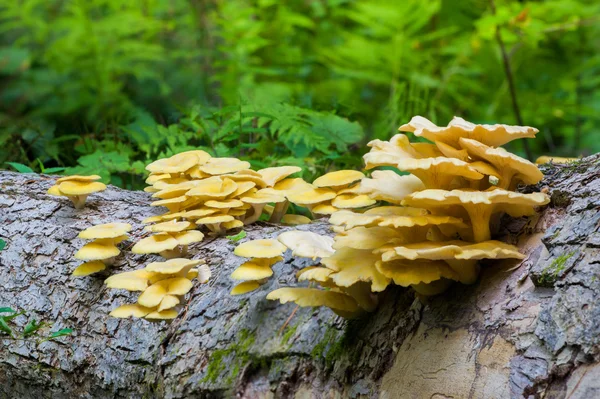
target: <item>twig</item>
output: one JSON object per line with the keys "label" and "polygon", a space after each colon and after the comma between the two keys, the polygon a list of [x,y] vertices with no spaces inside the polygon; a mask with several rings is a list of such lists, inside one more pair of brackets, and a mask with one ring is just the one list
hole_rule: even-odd
{"label": "twig", "polygon": [[[524,126],[518,103],[511,66],[501,34],[500,26],[496,25],[496,39],[499,45],[501,51],[503,62],[505,72],[510,92],[513,109],[518,125]],[[529,144],[526,140],[522,140],[525,154],[530,161],[533,158]],[[496,8],[494,0],[489,0],[493,15],[496,15]]]}
{"label": "twig", "polygon": [[284,323],[280,329],[278,333],[278,335],[281,335],[283,332],[285,328],[289,323],[299,308],[299,305],[297,305],[292,312],[288,318]]}

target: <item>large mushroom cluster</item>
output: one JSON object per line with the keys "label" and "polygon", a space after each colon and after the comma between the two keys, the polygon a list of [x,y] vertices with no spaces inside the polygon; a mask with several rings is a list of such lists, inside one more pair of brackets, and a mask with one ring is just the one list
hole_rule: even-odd
{"label": "large mushroom cluster", "polygon": [[182,299],[193,287],[192,280],[196,279],[201,283],[207,283],[211,275],[210,270],[203,260],[190,260],[182,258],[176,258],[163,262],[155,262],[148,264],[145,268],[117,274],[110,277],[105,281],[107,287],[114,289],[123,289],[129,291],[138,291],[142,292],[138,298],[137,303],[122,305],[113,310],[110,315],[117,318],[126,318],[130,317],[143,318],[150,320],[165,320],[177,317]]}
{"label": "large mushroom cluster", "polygon": [[[248,162],[233,158],[212,157],[201,149],[181,153],[153,162],[146,167],[150,174],[146,181],[150,186],[145,189],[156,199],[151,205],[167,207],[167,213],[146,219],[145,223],[184,221],[191,224],[184,230],[188,230],[204,225],[212,234],[221,234],[231,229],[238,228],[257,221],[263,213],[268,214],[271,222],[281,222],[289,204],[288,196],[299,190],[305,190],[311,186],[300,178],[288,178],[293,174],[301,171],[300,167],[290,166],[272,167],[254,171]],[[177,232],[163,230],[162,227],[154,227],[150,230],[158,233],[160,237],[154,240],[174,242],[164,233],[172,235]]]}
{"label": "large mushroom cluster", "polygon": [[411,143],[407,134],[397,134],[388,141],[375,140],[369,143],[371,150],[364,157],[366,168],[393,167],[410,175],[400,175],[392,170],[375,170],[369,178],[362,179],[355,192],[366,195],[374,201],[387,202],[362,212],[343,210],[333,213],[330,219],[336,233],[331,254],[322,256],[321,265],[300,271],[298,278],[315,283],[327,289],[309,288],[281,288],[270,293],[266,298],[295,302],[301,306],[328,306],[340,315],[351,317],[359,312],[373,310],[376,304],[374,295],[393,283],[405,287],[410,286],[421,295],[434,295],[442,292],[454,281],[469,285],[477,280],[480,259],[524,259],[515,246],[491,239],[504,213],[516,217],[533,215],[538,207],[549,203],[548,195],[541,193],[522,194],[513,191],[519,183],[535,184],[544,177],[534,164],[499,147],[515,139],[535,137],[537,130],[530,127],[499,125],[477,125],[456,117],[446,126],[440,127],[418,115],[398,129],[431,142]]}

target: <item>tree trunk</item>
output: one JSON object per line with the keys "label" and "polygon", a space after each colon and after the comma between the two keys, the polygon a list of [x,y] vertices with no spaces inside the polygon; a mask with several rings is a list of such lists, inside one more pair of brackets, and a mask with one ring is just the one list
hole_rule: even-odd
{"label": "tree trunk", "polygon": [[[395,287],[382,294],[379,309],[361,319],[347,322],[326,309],[299,308],[265,300],[266,293],[281,286],[296,285],[295,272],[311,262],[286,255],[285,260],[274,266],[275,275],[257,291],[232,298],[229,274],[244,260],[233,255],[235,244],[226,238],[208,239],[189,248],[193,258],[206,258],[213,275],[208,285],[195,284],[184,311],[171,324],[109,318],[108,313],[118,305],[135,302],[137,293],[106,289],[102,282],[110,274],[142,267],[158,257],[135,255],[125,248],[113,267],[97,275],[74,279],[70,274],[79,263],[72,255],[83,243],[76,234],[94,224],[123,221],[133,224],[131,239],[120,245],[128,249],[143,234],[141,220],[159,211],[149,206],[149,194],[110,187],[105,192],[90,196],[85,209],[75,210],[66,199],[45,194],[55,178],[47,176],[0,172],[0,237],[8,243],[0,253],[0,305],[27,311],[29,316],[55,323],[51,330],[73,327],[74,335],[42,343],[0,339],[0,398],[95,398],[268,397],[501,398],[516,397],[583,398],[600,397],[600,181],[600,157],[594,156],[574,164],[545,167],[546,179],[538,186],[524,190],[548,189],[553,201],[535,220],[503,218],[501,237],[517,244],[529,257],[522,263],[510,261],[484,263],[480,280],[472,286],[455,285],[443,295],[425,300],[416,298],[410,290]],[[249,239],[272,237],[290,228],[263,223],[245,227]],[[326,222],[317,222],[299,228],[330,235]],[[27,319],[20,315],[16,323],[25,324]]]}

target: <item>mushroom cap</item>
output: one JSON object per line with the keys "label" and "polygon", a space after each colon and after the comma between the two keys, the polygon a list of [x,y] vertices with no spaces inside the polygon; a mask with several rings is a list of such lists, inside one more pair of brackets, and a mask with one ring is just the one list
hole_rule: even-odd
{"label": "mushroom cap", "polygon": [[153,198],[167,199],[172,198],[179,197],[187,193],[191,189],[201,184],[202,180],[194,180],[190,181],[186,181],[179,183],[162,186],[160,190],[152,195]]}
{"label": "mushroom cap", "polygon": [[497,178],[501,178],[500,172],[493,166],[486,162],[480,161],[470,162],[469,165],[470,167],[476,170],[480,173],[484,175],[493,176]]}
{"label": "mushroom cap", "polygon": [[258,170],[258,172],[267,185],[267,186],[272,187],[278,182],[295,173],[300,172],[302,168],[295,166],[282,166],[278,167],[271,167]]}
{"label": "mushroom cap", "polygon": [[186,230],[192,229],[196,227],[194,223],[187,221],[177,221],[175,219],[166,222],[158,223],[153,225],[147,226],[143,229],[146,231],[153,232],[180,232]]}
{"label": "mushroom cap", "polygon": [[199,167],[199,170],[205,173],[212,175],[220,175],[237,172],[245,169],[249,169],[251,165],[246,161],[242,161],[236,158],[231,158],[222,157],[218,158],[212,158],[207,162]]}
{"label": "mushroom cap", "polygon": [[417,159],[431,157],[436,157],[441,155],[434,145],[430,144],[411,144],[407,136],[403,134],[395,134],[389,141],[373,140],[366,144],[372,149],[362,157],[366,164],[365,169],[371,169],[380,166],[395,166],[400,160],[407,159]]}
{"label": "mushroom cap", "polygon": [[443,242],[432,242],[430,241],[398,246],[382,254],[382,260],[386,262],[398,259],[415,260],[436,260],[457,259],[468,260],[491,259],[524,259],[525,255],[521,254],[515,246],[498,241],[491,240],[479,243],[472,243],[454,240]]}
{"label": "mushroom cap", "polygon": [[395,204],[400,204],[406,195],[425,189],[425,186],[421,180],[413,175],[408,175],[402,176],[390,170],[380,170],[372,172],[371,178],[366,178],[361,181],[358,191],[360,193],[367,194],[371,199],[385,201]]}
{"label": "mushroom cap", "polygon": [[154,206],[164,206],[170,209],[173,208],[177,207],[181,207],[185,202],[189,200],[190,199],[186,195],[182,195],[182,196],[165,199],[154,201],[149,205]]}
{"label": "mushroom cap", "polygon": [[458,273],[448,266],[445,262],[439,261],[397,261],[385,262],[380,261],[376,262],[376,268],[381,274],[393,280],[395,284],[405,287],[415,284],[423,283],[428,284],[439,279],[444,278],[455,280],[459,279]]}
{"label": "mushroom cap", "polygon": [[493,148],[474,140],[460,137],[459,142],[461,146],[468,151],[469,155],[474,158],[486,161],[493,165],[497,170],[505,172],[510,169],[515,176],[526,184],[535,184],[543,179],[543,175],[536,165],[525,159],[511,153],[500,147]]}
{"label": "mushroom cap", "polygon": [[254,183],[256,187],[263,188],[267,187],[267,183],[263,180],[261,175],[259,173],[249,169],[247,170],[242,170],[233,174],[221,175],[221,177],[225,177],[229,178],[237,183],[245,182],[246,183]]}
{"label": "mushroom cap", "polygon": [[109,315],[116,318],[127,318],[131,317],[140,318],[144,317],[151,313],[156,309],[152,308],[148,308],[140,305],[136,303],[137,304],[128,304],[122,305],[111,311]]}
{"label": "mushroom cap", "polygon": [[183,173],[199,163],[199,158],[196,154],[189,152],[176,154],[168,158],[162,158],[147,165],[145,170],[155,173]]}
{"label": "mushroom cap", "polygon": [[245,224],[241,221],[239,220],[234,220],[230,221],[221,223],[221,227],[226,230],[234,229],[237,228],[245,226],[243,225]]}
{"label": "mushroom cap", "polygon": [[164,217],[166,215],[156,215],[145,218],[142,222],[143,224],[147,224],[159,222],[165,220]]}
{"label": "mushroom cap", "polygon": [[287,247],[278,241],[273,239],[259,239],[245,242],[237,246],[234,251],[234,254],[241,257],[252,258],[273,258],[282,255],[287,249]]}
{"label": "mushroom cap", "polygon": [[117,274],[110,276],[104,281],[108,288],[117,289],[124,289],[130,291],[143,291],[148,287],[150,280],[156,277],[159,273],[150,272],[144,269],[136,270]]}
{"label": "mushroom cap", "polygon": [[474,124],[463,119],[455,116],[449,124],[445,127],[438,127],[430,121],[420,116],[414,116],[408,124],[402,125],[399,129],[400,131],[413,132],[416,136],[425,138],[433,142],[443,142],[458,149],[458,142],[461,137],[470,138],[490,146],[497,147],[505,144],[515,139],[524,138],[534,138],[538,130],[532,127],[526,126],[515,126],[499,124],[491,125],[485,125]]}
{"label": "mushroom cap", "polygon": [[197,219],[212,215],[218,212],[220,210],[216,209],[207,208],[203,208],[185,211],[181,216],[187,219]]}
{"label": "mushroom cap", "polygon": [[237,199],[225,199],[223,200],[210,200],[205,202],[204,205],[211,208],[225,209],[241,207],[245,204],[241,201]]}
{"label": "mushroom cap", "polygon": [[93,274],[101,271],[106,269],[106,265],[102,261],[98,260],[86,262],[79,266],[73,271],[72,276],[85,276]]}
{"label": "mushroom cap", "polygon": [[198,268],[190,270],[187,275],[186,278],[191,279],[189,280],[196,278],[199,282],[204,284],[208,282],[212,274],[210,269],[206,264],[202,264]]}
{"label": "mushroom cap", "polygon": [[230,215],[224,214],[226,215],[220,214],[222,215],[212,215],[203,217],[196,220],[196,224],[215,224],[219,223],[232,222],[234,219],[234,217]]}
{"label": "mushroom cap", "polygon": [[335,272],[329,268],[323,267],[310,266],[300,270],[296,275],[299,281],[311,281],[321,283],[328,283],[331,279],[330,275]]}
{"label": "mushroom cap", "polygon": [[298,191],[290,193],[287,198],[291,202],[298,205],[312,205],[331,200],[336,197],[336,193],[334,190],[327,188],[316,188],[302,191]]}
{"label": "mushroom cap", "polygon": [[322,259],[321,263],[330,269],[337,271],[331,275],[332,279],[337,286],[344,287],[349,287],[357,282],[362,281],[371,283],[371,290],[374,292],[381,292],[389,285],[390,279],[378,272],[374,264],[380,260],[380,255],[372,253],[372,250],[363,250],[345,247],[336,250],[334,254],[329,257]]}
{"label": "mushroom cap", "polygon": [[324,258],[330,256],[335,252],[332,246],[334,242],[333,238],[306,231],[292,230],[279,235],[277,239],[280,242],[288,248],[292,250],[292,254],[295,256],[310,258],[314,259],[319,258]]}
{"label": "mushroom cap", "polygon": [[48,189],[47,194],[57,196],[63,196],[63,194],[61,193],[57,184],[55,184]]}
{"label": "mushroom cap", "polygon": [[176,233],[172,233],[172,235],[177,241],[179,245],[187,245],[198,242],[202,241],[204,237],[203,233],[197,230],[189,230]]}
{"label": "mushroom cap", "polygon": [[116,238],[124,235],[131,230],[132,226],[127,223],[110,223],[106,224],[102,224],[93,226],[88,228],[84,230],[79,233],[78,238],[85,239],[95,239]]}
{"label": "mushroom cap", "polygon": [[179,244],[178,240],[174,238],[174,237],[167,233],[157,233],[141,240],[136,243],[133,247],[131,251],[135,254],[140,254],[159,253],[164,251],[171,250],[178,246]]}
{"label": "mushroom cap", "polygon": [[208,199],[223,199],[235,192],[237,188],[237,184],[232,180],[228,178],[222,178],[218,176],[214,176],[200,181],[200,183],[186,193],[187,196],[199,197]]}
{"label": "mushroom cap", "polygon": [[174,309],[167,309],[169,310],[159,311],[155,311],[145,316],[144,318],[150,320],[167,320],[174,319],[178,316],[178,312]]}
{"label": "mushroom cap", "polygon": [[163,299],[167,295],[184,295],[190,291],[193,286],[192,282],[186,278],[182,277],[178,277],[161,280],[151,285],[139,296],[138,301],[139,304],[146,307],[154,307],[159,306]]}
{"label": "mushroom cap", "polygon": [[437,141],[435,144],[443,156],[450,158],[455,158],[465,162],[469,162],[469,155],[465,149],[458,149],[454,147],[443,142]]}
{"label": "mushroom cap", "polygon": [[417,226],[421,227],[428,226],[453,225],[459,228],[464,228],[468,227],[461,218],[451,217],[453,216],[433,215],[425,215],[423,216],[396,216],[386,217],[379,221],[378,226],[399,228],[404,227],[413,227]]}
{"label": "mushroom cap", "polygon": [[178,305],[180,302],[180,300],[178,296],[166,294],[163,298],[160,303],[157,310],[159,312],[173,308]]}
{"label": "mushroom cap", "polygon": [[109,259],[118,255],[119,255],[120,251],[114,244],[110,243],[101,242],[93,241],[93,242],[86,244],[77,251],[74,256],[77,259],[86,261],[99,260]]}
{"label": "mushroom cap", "polygon": [[256,290],[262,285],[257,281],[246,281],[236,285],[230,292],[230,295],[241,295]]}
{"label": "mushroom cap", "polygon": [[305,216],[301,215],[289,214],[284,214],[281,220],[282,225],[283,224],[292,225],[296,225],[309,224],[312,222],[311,219]]}
{"label": "mushroom cap", "polygon": [[269,293],[266,298],[270,300],[278,300],[283,304],[289,302],[293,302],[302,307],[312,307],[325,306],[337,310],[348,312],[358,312],[359,308],[355,300],[350,296],[340,292],[328,291],[312,288],[280,288]]}
{"label": "mushroom cap", "polygon": [[106,189],[106,185],[100,182],[78,181],[72,181],[68,180],[70,181],[65,181],[59,184],[59,190],[62,194],[67,196],[88,195],[93,193],[102,191]]}
{"label": "mushroom cap", "polygon": [[305,181],[301,178],[287,178],[276,183],[273,187],[273,189],[283,192],[286,196],[294,192],[300,192],[316,188],[311,184]]}
{"label": "mushroom cap", "polygon": [[428,209],[433,209],[446,206],[456,205],[460,205],[464,207],[472,205],[493,205],[500,206],[502,210],[514,217],[524,216],[531,213],[534,206],[540,206],[549,203],[550,199],[546,194],[538,193],[523,194],[500,189],[496,189],[480,192],[481,191],[454,190],[450,191],[435,189],[428,189],[408,195],[403,201],[403,205],[413,205],[422,207]]}
{"label": "mushroom cap", "polygon": [[150,174],[147,179],[146,177],[145,183],[149,185],[152,185],[158,181],[171,178],[171,174],[167,173],[158,172],[156,173],[150,173]]}
{"label": "mushroom cap", "polygon": [[342,194],[333,199],[331,205],[336,208],[341,209],[346,209],[361,208],[369,206],[374,205],[377,201],[364,194],[359,195],[349,194]]}
{"label": "mushroom cap", "polygon": [[363,173],[359,171],[351,170],[340,170],[338,171],[334,171],[321,176],[314,181],[313,185],[319,188],[334,187],[343,187],[360,180],[365,177]]}
{"label": "mushroom cap", "polygon": [[241,265],[232,273],[230,277],[235,280],[250,281],[260,280],[266,278],[270,277],[274,274],[270,266],[255,262],[251,260],[246,262]]}
{"label": "mushroom cap", "polygon": [[87,182],[96,181],[101,179],[101,176],[97,175],[72,175],[70,176],[65,176],[60,178],[56,180],[56,184],[58,184],[66,181],[70,181]]}
{"label": "mushroom cap", "polygon": [[426,210],[418,208],[394,206],[382,206],[369,209],[363,213],[358,213],[347,210],[343,210],[336,212],[330,217],[329,222],[335,226],[345,225],[348,230],[358,226],[375,226],[390,217],[400,216],[405,217],[412,217],[423,216],[428,213]]}
{"label": "mushroom cap", "polygon": [[272,189],[268,188],[264,188],[253,193],[246,193],[241,199],[242,202],[250,204],[258,204],[277,203],[286,201],[285,196]]}
{"label": "mushroom cap", "polygon": [[418,236],[416,231],[405,232],[394,228],[377,226],[371,227],[366,227],[360,226],[346,231],[344,235],[335,235],[333,248],[337,250],[344,247],[365,250],[372,250],[394,242],[400,244],[407,242],[412,238]]}
{"label": "mushroom cap", "polygon": [[236,181],[237,187],[236,191],[229,195],[228,198],[233,199],[237,198],[248,192],[253,189],[256,185],[256,183],[251,181]]}
{"label": "mushroom cap", "polygon": [[181,258],[175,258],[162,262],[153,262],[147,265],[144,269],[150,272],[163,274],[170,275],[177,274],[181,274],[185,275],[195,266],[205,263],[205,260],[192,260]]}
{"label": "mushroom cap", "polygon": [[422,181],[424,185],[433,188],[437,188],[450,182],[457,176],[472,180],[479,180],[483,178],[483,175],[472,168],[465,162],[454,158],[439,157],[435,158],[411,159],[400,160],[396,166],[399,170],[409,172],[415,175]]}
{"label": "mushroom cap", "polygon": [[329,203],[322,203],[314,206],[313,206],[311,210],[313,214],[322,215],[331,215],[339,211],[339,209]]}
{"label": "mushroom cap", "polygon": [[581,159],[579,158],[567,157],[545,156],[541,156],[536,159],[535,164],[539,164],[537,165],[544,164],[552,162],[550,163],[560,164],[573,162],[578,161]]}

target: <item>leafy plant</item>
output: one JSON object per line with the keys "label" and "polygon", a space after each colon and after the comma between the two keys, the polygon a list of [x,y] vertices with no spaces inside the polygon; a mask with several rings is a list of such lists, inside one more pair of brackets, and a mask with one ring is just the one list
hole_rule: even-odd
{"label": "leafy plant", "polygon": [[47,341],[72,334],[73,330],[69,328],[64,328],[56,331],[43,334],[43,330],[47,327],[51,327],[51,324],[44,321],[39,321],[32,318],[19,332],[12,320],[22,315],[28,316],[24,310],[19,312],[9,307],[0,307],[0,339],[23,340],[29,340],[37,342],[38,344]]}

